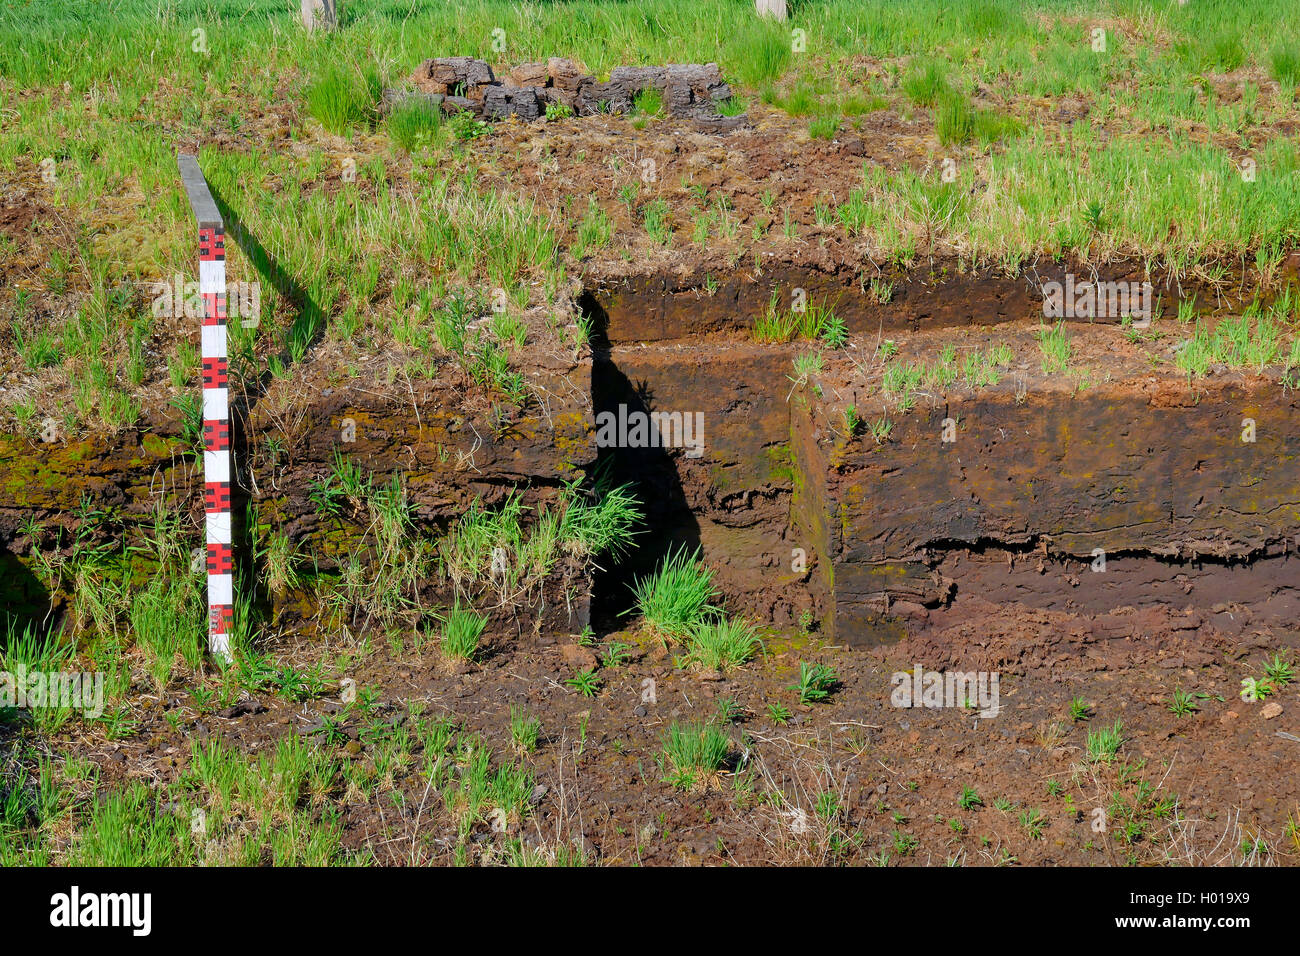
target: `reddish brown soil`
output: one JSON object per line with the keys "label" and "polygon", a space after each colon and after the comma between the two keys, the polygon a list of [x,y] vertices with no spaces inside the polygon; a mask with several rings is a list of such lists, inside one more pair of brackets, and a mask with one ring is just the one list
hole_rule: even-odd
{"label": "reddish brown soil", "polygon": [[[542,718],[542,744],[531,761],[547,791],[521,830],[530,841],[582,840],[593,857],[609,864],[826,862],[831,859],[812,812],[819,792],[834,791],[843,801],[836,827],[860,840],[833,858],[860,863],[884,850],[893,864],[939,864],[956,857],[973,866],[1004,862],[1004,849],[1022,865],[1241,861],[1240,841],[1263,836],[1273,849],[1269,862],[1296,862],[1298,849],[1282,835],[1288,816],[1300,812],[1300,743],[1277,732],[1300,733],[1295,689],[1281,696],[1282,716],[1266,721],[1260,704],[1237,700],[1241,676],[1257,673],[1260,656],[1298,638],[1259,628],[1232,638],[1205,622],[1182,615],[1130,611],[1096,616],[1043,611],[973,598],[933,615],[909,639],[895,646],[860,651],[825,646],[814,638],[772,639],[766,657],[723,680],[677,670],[656,642],[641,642],[630,665],[601,671],[605,686],[592,701],[561,685],[588,653],[575,645],[538,648],[498,635],[480,666],[452,675],[430,653],[394,655],[382,645],[355,674],[359,686],[379,691],[378,715],[401,722],[407,701],[424,701],[428,714],[446,714],[505,750],[512,704]],[[324,700],[300,706],[263,697],[264,712],[236,716],[196,715],[179,685],[161,698],[139,697],[145,718],[132,741],[91,746],[110,786],[120,780],[169,778],[187,757],[191,740],[215,736],[248,751],[266,750],[283,734],[309,734],[336,705]],[[416,771],[392,781],[408,810],[395,810],[388,791],[345,803],[346,844],[371,849],[380,862],[448,861],[456,826]],[[682,793],[663,780],[660,739],[670,721],[709,717],[721,698],[733,698],[744,717],[730,727],[736,763],[706,791]],[[890,706],[890,674],[925,667],[1000,670],[1002,713],[986,720],[960,710],[901,709]],[[1132,799],[1138,778],[1181,801],[1183,823],[1153,818],[1131,844],[1116,831],[1093,832],[1094,807],[1109,808],[1116,793]],[[790,689],[800,659],[833,663],[842,683],[827,703],[800,707]],[[810,833],[795,834],[795,817],[735,791],[747,768],[772,781],[814,820]],[[1115,765],[1086,760],[1087,731],[1122,719],[1126,741]],[[1167,707],[1175,687],[1223,697],[1200,701],[1200,712],[1177,718]],[[480,824],[473,839],[475,856],[486,861],[504,837]],[[1041,809],[1046,828],[1036,840],[1019,821],[1021,811]],[[1066,705],[1076,695],[1093,705],[1091,720],[1071,723]],[[765,709],[779,701],[795,713],[789,727],[775,726]],[[962,811],[957,802],[963,786],[975,788],[985,805]],[[918,839],[915,850],[903,856],[893,847],[895,830]],[[339,744],[347,759],[368,760],[367,744]],[[656,681],[657,704],[640,703],[644,679]],[[313,651],[281,650],[299,663]],[[587,717],[586,742],[579,744],[579,724]],[[177,733],[163,716],[183,718]],[[1015,806],[1006,812],[993,806],[1000,798]],[[360,723],[346,727],[355,740]]]}

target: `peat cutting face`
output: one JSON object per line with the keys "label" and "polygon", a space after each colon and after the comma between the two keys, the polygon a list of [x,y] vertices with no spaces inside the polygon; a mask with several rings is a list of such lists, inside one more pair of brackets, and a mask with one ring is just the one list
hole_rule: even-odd
{"label": "peat cutting face", "polygon": [[[954,382],[951,396],[932,392],[892,423],[887,441],[863,440],[836,428],[825,395],[838,388],[833,367],[810,387],[792,383],[791,360],[806,344],[755,344],[738,303],[758,301],[757,283],[733,276],[712,292],[644,282],[586,296],[607,337],[593,364],[593,400],[598,411],[626,408],[696,413],[707,423],[707,441],[696,459],[669,448],[620,448],[609,454],[621,479],[637,482],[652,513],[655,539],[701,545],[730,602],[781,624],[798,618],[797,594],[811,593],[826,627],[845,644],[896,640],[931,610],[945,609],[971,596],[1101,615],[1121,608],[1195,609],[1230,631],[1256,619],[1284,623],[1296,591],[1293,554],[1300,529],[1300,421],[1297,396],[1260,375],[1194,387],[1144,376],[1098,384],[1085,391],[1026,387],[1033,371],[972,390]],[[861,335],[868,312],[863,295],[839,286],[835,305]],[[992,320],[956,338],[965,356],[1006,331]],[[932,310],[902,305],[893,320],[915,330]],[[826,276],[783,276],[803,290],[835,283]],[[933,294],[938,301],[960,300],[966,279]],[[1253,613],[1229,613],[1232,603],[1251,605]],[[1081,322],[1076,333],[1101,332]]]}

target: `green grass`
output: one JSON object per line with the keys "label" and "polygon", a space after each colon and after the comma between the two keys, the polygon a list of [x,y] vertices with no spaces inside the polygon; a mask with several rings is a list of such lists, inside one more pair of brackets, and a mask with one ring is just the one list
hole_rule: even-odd
{"label": "green grass", "polygon": [[430,546],[416,527],[401,474],[395,472],[387,481],[378,480],[336,449],[331,473],[311,485],[310,497],[320,514],[341,529],[356,528],[364,532],[347,554],[340,556],[341,568],[331,587],[318,577],[315,598],[331,623],[353,626],[375,623],[388,627],[401,621],[413,625],[421,612],[421,582],[430,574]]}
{"label": "green grass", "polygon": [[[64,639],[61,633],[42,633],[34,624],[27,624],[19,631],[16,621],[7,614],[3,616],[4,629],[0,633],[0,670],[9,674],[26,673],[57,673],[70,670],[75,652],[74,642]],[[74,716],[71,708],[59,706],[31,707],[28,713],[35,728],[41,733],[53,733],[65,725]],[[16,714],[5,714],[4,708],[0,708],[0,721],[16,717]]]}
{"label": "green grass", "polygon": [[495,762],[491,749],[476,735],[466,733],[454,734],[451,726],[442,720],[421,724],[420,732],[425,764],[424,769],[430,783],[442,796],[444,805],[454,819],[462,852],[474,827],[494,817],[504,823],[517,822],[529,814],[535,781],[531,769],[512,762]]}
{"label": "green grass", "polygon": [[986,146],[1017,134],[1023,130],[1023,126],[1017,121],[994,110],[974,108],[963,98],[958,95],[947,95],[942,98],[936,109],[935,118],[936,132],[941,143],[946,146],[962,144],[974,140]]}
{"label": "green grass", "polygon": [[[960,357],[954,345],[945,345],[933,362],[887,362],[882,376],[881,387],[886,397],[901,411],[907,411],[914,407],[920,396],[944,391],[959,382],[972,390],[995,385],[1001,381],[1003,371],[1015,361],[1014,351],[1004,343],[999,343],[986,350],[968,350]],[[887,428],[883,437],[889,437]],[[877,430],[872,427],[873,437]]]}
{"label": "green grass", "polygon": [[687,790],[695,789],[705,784],[720,770],[726,766],[730,748],[730,741],[725,732],[715,724],[698,722],[683,724],[673,721],[663,739],[663,750],[667,763],[671,768],[668,779],[676,787]]}
{"label": "green grass", "polygon": [[[786,377],[793,383],[795,388],[804,388],[812,378],[820,374],[825,366],[824,358],[820,351],[798,354],[792,360],[792,368],[793,374]],[[814,384],[814,389],[821,387]]]}
{"label": "green grass", "polygon": [[1109,763],[1116,759],[1119,750],[1123,743],[1122,723],[1119,719],[1111,726],[1088,732],[1086,748],[1088,759],[1093,762]]}
{"label": "green grass", "polygon": [[132,634],[137,644],[145,650],[148,668],[157,688],[163,691],[171,680],[178,657],[193,671],[197,671],[204,662],[207,636],[206,595],[201,594],[192,575],[158,575],[133,596],[129,619]]}
{"label": "green grass", "polygon": [[[1102,139],[1098,128],[1076,123],[1073,147],[1090,155],[1087,165],[1068,159],[1039,127],[1001,129],[997,116],[989,116],[990,126],[969,126],[972,137],[1011,134],[980,165],[978,187],[971,163],[957,163],[957,181],[944,184],[937,168],[927,176],[908,169],[896,175],[868,164],[861,183],[835,210],[846,230],[871,240],[900,261],[908,261],[928,242],[951,243],[1013,266],[1042,251],[1101,259],[1122,248],[1141,249],[1180,267],[1219,257],[1228,248],[1265,251],[1264,264],[1276,262],[1277,249],[1293,247],[1300,231],[1280,213],[1288,209],[1300,214],[1300,192],[1285,182],[1300,166],[1300,157],[1274,139],[1258,152],[1258,164],[1270,171],[1247,184],[1230,158],[1211,148],[1182,142],[1160,146],[1140,140],[1120,144]],[[1109,205],[1102,233],[1082,219],[1071,221],[1061,219],[1061,195],[1118,196],[1134,175],[1161,181],[1161,197]],[[1220,187],[1207,192],[1202,180],[1208,169]],[[1027,180],[1022,171],[1032,164],[1036,176]],[[959,123],[954,132],[965,135],[967,127]],[[977,190],[980,202],[971,202],[971,189]]]}
{"label": "green grass", "polygon": [[886,109],[890,105],[888,100],[880,95],[863,95],[854,93],[844,95],[839,102],[839,110],[844,116],[849,117],[859,116]]}
{"label": "green grass", "polygon": [[821,664],[810,664],[800,660],[798,681],[790,688],[796,690],[801,704],[809,704],[826,701],[839,682],[834,668]]}
{"label": "green grass", "polygon": [[847,331],[844,321],[835,314],[831,306],[825,303],[801,303],[797,308],[793,300],[788,308],[781,307],[782,295],[780,289],[774,289],[763,314],[754,319],[751,331],[754,340],[761,343],[786,343],[798,339],[821,340],[833,348],[841,348],[847,340]]}
{"label": "green grass", "polygon": [[830,115],[824,115],[814,118],[809,125],[809,134],[814,139],[832,140],[839,128],[840,122],[837,117]]}
{"label": "green grass", "polygon": [[747,110],[749,101],[742,97],[737,96],[733,96],[716,103],[716,107],[720,115],[726,117],[733,117],[743,115]]}
{"label": "green grass", "polygon": [[[557,9],[522,10],[503,0],[489,0],[455,8],[412,6],[405,0],[376,0],[356,9],[328,52],[371,46],[397,59],[404,71],[429,54],[429,37],[438,37],[442,53],[498,58],[514,63],[560,54],[578,57],[597,73],[625,63],[720,62],[727,74],[748,85],[761,85],[820,56],[934,57],[951,47],[980,47],[977,59],[1020,69],[1042,58],[1053,71],[1058,23],[1040,16],[1046,8],[1035,2],[978,3],[954,7],[939,0],[923,0],[903,6],[875,0],[837,0],[795,12],[791,23],[781,24],[755,17],[752,5],[713,0],[687,5],[658,0],[613,5],[602,2],[576,2]],[[297,11],[273,0],[253,0],[235,5],[167,3],[160,18],[147,0],[130,0],[113,8],[113,17],[96,18],[80,0],[51,0],[35,10],[7,9],[5,19],[13,31],[24,30],[32,37],[26,56],[15,47],[2,67],[21,84],[38,83],[63,74],[76,86],[116,63],[113,57],[58,70],[46,58],[62,37],[75,43],[87,37],[111,51],[144,22],[164,31],[164,67],[186,80],[207,69],[222,83],[246,60],[274,65],[286,57],[305,59],[324,45],[294,31]],[[1241,36],[1248,58],[1264,63],[1277,32],[1276,6],[1250,1],[1238,9],[1180,10],[1167,24],[1177,39],[1200,44],[1231,31]],[[206,61],[190,52],[190,28],[206,25],[211,54]],[[798,25],[808,32],[808,50],[796,54],[789,31]],[[493,27],[505,30],[506,50],[493,50]],[[1102,8],[1085,2],[1069,13],[1086,16]],[[251,40],[265,41],[257,50],[244,51]],[[1152,72],[1160,65],[1137,61]]]}
{"label": "green grass", "polygon": [[656,117],[660,115],[663,109],[663,99],[662,94],[658,89],[648,88],[637,93],[633,101],[633,105],[636,112],[650,117]]}
{"label": "green grass", "polygon": [[457,605],[444,616],[441,632],[441,650],[449,659],[466,661],[472,659],[477,650],[481,636],[487,624],[487,618],[471,609],[464,609]]}
{"label": "green grass", "polygon": [[58,633],[43,634],[34,624],[28,623],[20,630],[16,619],[7,614],[4,617],[3,639],[0,643],[0,671],[15,672],[21,668],[29,672],[55,672],[65,669],[70,662],[75,651],[74,643],[62,639]]}
{"label": "green grass", "polygon": [[720,610],[711,603],[719,595],[713,581],[713,571],[702,562],[700,549],[692,553],[683,546],[674,552],[670,552],[658,570],[634,581],[633,588],[637,608],[645,625],[663,639],[684,640]]}
{"label": "green grass", "polygon": [[[831,124],[881,106],[933,110],[945,150],[981,147],[983,156],[958,155],[958,181],[941,190],[936,172],[868,170],[852,197],[836,195],[832,222],[899,263],[946,248],[1013,268],[1037,255],[1133,255],[1183,271],[1209,260],[1255,259],[1272,270],[1300,239],[1300,157],[1274,124],[1291,110],[1300,73],[1300,45],[1268,0],[1245,0],[1230,11],[1189,3],[1155,37],[1141,31],[1142,13],[1083,2],[1066,13],[1015,0],[956,8],[941,1],[834,0],[796,11],[789,25],[760,21],[745,4],[713,0],[684,5],[662,0],[617,4],[592,0],[538,7],[486,0],[461,8],[376,0],[351,11],[345,30],[312,38],[296,27],[294,10],[275,0],[228,3],[50,0],[0,9],[0,71],[10,84],[1,105],[19,111],[0,143],[0,178],[31,178],[37,158],[54,158],[59,179],[46,197],[67,223],[106,209],[93,244],[39,237],[49,256],[33,295],[0,330],[0,348],[14,367],[45,373],[35,392],[6,403],[30,431],[61,386],[55,415],[77,429],[129,429],[142,417],[139,391],[179,346],[169,329],[150,329],[136,301],[113,290],[192,270],[192,238],[175,174],[176,137],[223,144],[200,151],[208,178],[263,251],[230,258],[231,279],[270,283],[273,263],[302,291],[283,304],[266,295],[260,329],[231,328],[235,377],[288,373],[318,337],[364,354],[389,346],[400,327],[415,350],[430,337],[431,314],[455,288],[510,287],[547,301],[566,282],[566,258],[583,259],[620,241],[595,197],[567,197],[554,209],[471,172],[485,126],[460,118],[444,136],[435,115],[414,105],[394,111],[371,138],[378,84],[397,84],[428,55],[480,55],[502,66],[564,53],[599,73],[621,63],[717,61],[739,95],[726,112],[760,96],[830,133]],[[1016,107],[1016,100],[1078,92],[1092,107],[1066,137]],[[484,383],[509,401],[526,397],[515,369],[485,348],[465,353]],[[1201,71],[1266,70],[1287,90],[1238,80],[1222,95],[1200,85]],[[1077,17],[1120,19],[1105,54],[1095,54],[1071,31]],[[1100,231],[1063,212],[1063,196],[1113,196]],[[314,123],[352,138],[357,182],[340,183],[340,154]],[[282,104],[267,123],[287,122],[295,150],[267,148],[265,104]],[[1250,141],[1259,176],[1246,184],[1226,141]],[[857,55],[879,60],[885,75],[851,79],[836,68]],[[685,227],[663,217],[646,224],[656,242],[679,244]],[[993,111],[967,102],[976,88],[994,89],[1005,106]],[[734,214],[706,225],[703,243],[739,225]],[[808,50],[795,53],[790,30],[805,30]],[[206,30],[207,54],[191,49],[195,29]],[[492,49],[495,27],[506,30],[506,49]],[[433,355],[410,366],[436,376]],[[1114,126],[1155,132],[1113,136]]]}
{"label": "green grass", "polygon": [[[67,787],[68,764],[59,773],[51,761],[41,761],[35,783],[19,814],[0,805],[0,859],[6,866],[59,864],[102,867],[243,866],[320,866],[367,862],[369,853],[352,853],[342,847],[342,826],[326,798],[343,776],[338,759],[291,735],[264,754],[249,757],[216,741],[194,742],[187,766],[177,779],[156,789],[137,781],[112,788],[101,786],[96,769],[87,770],[78,788]],[[89,788],[91,799],[74,795]]]}
{"label": "green grass", "polygon": [[273,595],[283,597],[298,587],[302,579],[299,571],[300,557],[287,533],[280,531],[271,531],[268,536],[265,547],[261,553],[265,584],[268,591]]}
{"label": "green grass", "polygon": [[30,370],[35,371],[59,364],[62,359],[62,349],[58,339],[48,330],[40,328],[28,331],[15,319],[11,325],[16,348],[25,366]]}
{"label": "green grass", "polygon": [[1293,40],[1278,42],[1270,51],[1269,60],[1270,74],[1282,85],[1293,90],[1300,85],[1300,43]]}
{"label": "green grass", "polygon": [[530,521],[529,510],[518,495],[511,493],[501,505],[491,510],[476,500],[438,544],[438,559],[443,574],[463,595],[478,596],[492,589],[503,607],[529,601],[564,557],[590,565],[608,557],[618,557],[629,549],[643,515],[628,486],[613,487],[599,478],[589,487],[575,481],[567,484],[552,503],[542,505]]}
{"label": "green grass", "polygon": [[534,846],[528,845],[524,840],[517,838],[506,842],[507,865],[513,867],[555,867],[560,868],[583,867],[591,864],[582,845],[563,843],[554,847]]}
{"label": "green grass", "polygon": [[729,23],[725,34],[715,29],[708,33],[714,37],[729,36],[729,41],[722,48],[722,55],[704,59],[719,59],[729,65],[737,78],[747,85],[756,86],[781,76],[793,58],[791,38],[787,30],[771,21],[754,17],[736,19],[728,16]]}
{"label": "green grass", "polygon": [[881,417],[870,421],[867,425],[868,431],[874,442],[878,445],[888,443],[894,426],[892,421],[884,417]]}
{"label": "green grass", "polygon": [[912,103],[921,107],[934,107],[951,90],[947,78],[947,72],[944,64],[936,60],[925,60],[913,64],[903,78],[900,85],[903,91]]}
{"label": "green grass", "polygon": [[539,719],[529,716],[519,707],[511,706],[510,727],[512,741],[516,749],[521,753],[530,753],[536,750],[541,727],[541,723]]}
{"label": "green grass", "polygon": [[385,118],[384,125],[389,135],[400,148],[408,152],[414,152],[422,146],[428,145],[441,127],[441,114],[438,108],[423,100],[414,98],[404,102],[390,112]]}
{"label": "green grass", "polygon": [[[1293,288],[1288,288],[1267,311],[1257,303],[1247,308],[1241,316],[1225,318],[1212,328],[1198,319],[1190,339],[1181,345],[1175,358],[1175,365],[1190,377],[1204,375],[1212,364],[1221,364],[1236,369],[1247,369],[1258,373],[1279,364],[1290,370],[1300,358],[1300,338],[1297,334],[1295,323],[1300,314]],[[1289,335],[1292,339],[1289,353],[1285,351],[1284,342]]]}
{"label": "green grass", "polygon": [[[160,502],[148,515],[128,517],[111,508],[99,508],[88,496],[71,513],[76,522],[72,531],[54,527],[52,542],[37,528],[30,529],[34,567],[48,589],[69,594],[72,603],[59,631],[48,634],[30,627],[6,634],[14,625],[7,620],[0,632],[0,670],[21,664],[38,670],[103,672],[104,708],[125,692],[131,673],[142,665],[160,693],[179,675],[193,679],[206,665],[207,615],[201,564],[197,572],[191,568],[190,547],[195,543],[178,514]],[[66,709],[40,708],[32,715],[38,726],[62,725],[71,715]],[[81,661],[74,660],[74,647],[82,653]]]}
{"label": "green grass", "polygon": [[770,87],[764,91],[763,100],[795,117],[813,116],[823,105],[822,98],[812,86],[804,82],[798,82],[784,94]]}
{"label": "green grass", "polygon": [[613,234],[613,225],[608,215],[600,206],[595,197],[589,197],[586,211],[579,225],[575,241],[571,251],[575,259],[581,260],[591,252],[603,249],[609,245]]}
{"label": "green grass", "polygon": [[727,619],[719,617],[686,632],[683,640],[687,649],[686,660],[710,671],[724,672],[743,664],[762,648],[762,643],[753,624],[742,618]]}
{"label": "green grass", "polygon": [[[346,63],[335,63],[328,66],[305,88],[306,111],[330,132],[339,135],[345,134],[356,128],[369,126],[373,123],[382,85],[378,72],[374,67],[359,68]],[[401,122],[409,122],[409,113]]]}
{"label": "green grass", "polygon": [[652,240],[661,245],[666,246],[671,244],[673,236],[672,230],[669,220],[669,207],[665,199],[658,198],[645,205],[642,211],[642,217],[645,230]]}
{"label": "green grass", "polygon": [[1047,373],[1065,373],[1069,371],[1072,348],[1063,320],[1054,326],[1044,326],[1038,333],[1040,349],[1043,355],[1042,370]]}

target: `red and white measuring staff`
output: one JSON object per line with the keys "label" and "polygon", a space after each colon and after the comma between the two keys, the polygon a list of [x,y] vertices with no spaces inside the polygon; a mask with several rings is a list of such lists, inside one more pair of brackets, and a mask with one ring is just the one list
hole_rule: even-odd
{"label": "red and white measuring staff", "polygon": [[213,656],[229,660],[229,637],[233,622],[233,568],[230,440],[224,228],[199,229],[200,255],[200,293],[204,304],[201,349],[203,376],[203,427],[206,533],[209,618],[209,645]]}
{"label": "red and white measuring staff", "polygon": [[227,317],[224,225],[194,156],[180,156],[179,165],[186,191],[198,225],[199,249],[199,289],[203,305],[201,339],[206,540],[210,653],[224,663],[230,660],[229,642],[233,623],[234,588],[233,583],[231,437],[228,382]]}

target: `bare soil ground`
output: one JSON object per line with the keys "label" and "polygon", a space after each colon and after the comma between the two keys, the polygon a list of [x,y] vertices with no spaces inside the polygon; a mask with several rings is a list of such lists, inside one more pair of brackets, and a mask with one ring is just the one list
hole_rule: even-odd
{"label": "bare soil ground", "polygon": [[[604,687],[590,700],[562,683],[577,664],[593,663],[600,650],[567,643],[542,648],[498,633],[479,666],[451,674],[435,655],[379,645],[354,673],[359,684],[379,694],[369,719],[348,721],[334,737],[324,735],[322,718],[341,709],[327,697],[302,705],[264,694],[222,712],[198,713],[180,684],[163,694],[132,695],[140,726],[130,740],[81,739],[65,743],[100,766],[104,786],[173,778],[188,760],[191,742],[218,739],[252,754],[267,752],[285,735],[298,734],[337,749],[376,780],[370,793],[348,792],[338,798],[348,847],[369,850],[380,863],[448,862],[457,842],[457,823],[422,774],[418,748],[408,765],[376,770],[374,749],[385,733],[409,723],[412,705],[427,717],[443,715],[490,741],[508,741],[512,706],[541,719],[535,814],[498,832],[489,821],[473,827],[474,860],[501,859],[501,843],[517,835],[539,846],[582,845],[593,862],[657,864],[827,863],[1029,865],[1295,863],[1300,849],[1283,835],[1300,799],[1294,693],[1283,695],[1280,718],[1238,698],[1242,677],[1257,673],[1261,658],[1296,637],[1249,626],[1222,631],[1199,614],[1118,609],[1107,616],[1045,611],[971,597],[929,617],[901,644],[868,650],[829,646],[812,635],[774,638],[761,661],[723,680],[679,670],[659,643],[626,632],[607,635],[635,644],[626,665],[601,670]],[[975,711],[891,707],[891,675],[920,663],[931,669],[1001,670],[1001,714],[981,719]],[[657,760],[668,723],[716,716],[723,699],[731,701],[729,768],[693,793],[673,788]],[[825,704],[799,705],[791,688],[799,659],[830,663],[840,685]],[[1114,761],[1089,760],[1087,734],[1121,720],[1125,742]],[[1169,712],[1171,693],[1187,686],[1209,695],[1186,717]],[[302,664],[327,648],[285,640],[279,652]],[[789,724],[775,724],[766,709],[773,702],[790,707]],[[1089,703],[1088,717],[1072,721],[1068,703],[1077,696]],[[975,790],[982,803],[960,806],[963,788]],[[643,699],[652,680],[655,702]]]}

